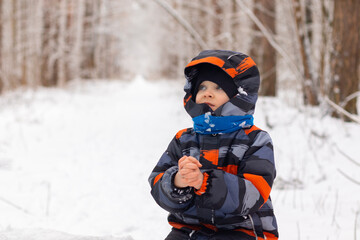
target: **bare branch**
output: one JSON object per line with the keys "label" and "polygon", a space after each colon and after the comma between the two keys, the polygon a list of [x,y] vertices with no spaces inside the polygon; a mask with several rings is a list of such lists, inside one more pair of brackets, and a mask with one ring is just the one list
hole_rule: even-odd
{"label": "bare branch", "polygon": [[346,116],[353,121],[359,124],[360,124],[360,118],[350,113],[343,108],[332,101],[326,96],[325,95],[324,99],[326,102],[338,112],[345,115]]}
{"label": "bare branch", "polygon": [[4,198],[0,196],[0,201],[1,201],[15,208],[16,209],[21,211],[27,214],[29,214],[31,213],[27,210],[19,206]]}
{"label": "bare branch", "polygon": [[360,97],[360,91],[356,91],[358,92],[355,92],[346,97],[340,105],[341,107],[345,107],[348,102],[357,97]]}
{"label": "bare branch", "polygon": [[255,24],[260,30],[264,36],[268,41],[273,48],[284,58],[287,59],[286,63],[290,65],[289,66],[295,73],[298,77],[300,79],[304,79],[303,75],[296,64],[295,64],[291,58],[287,53],[276,41],[272,35],[267,29],[255,15],[251,10],[245,3],[243,0],[236,0],[237,5],[242,9]]}
{"label": "bare branch", "polygon": [[191,36],[203,50],[208,48],[208,45],[206,43],[194,28],[173,8],[165,1],[163,0],[153,0],[157,3],[177,21]]}
{"label": "bare branch", "polygon": [[337,149],[339,152],[341,154],[347,159],[351,162],[360,167],[360,163],[356,161],[349,156],[339,148],[337,144],[334,144]]}
{"label": "bare branch", "polygon": [[356,180],[349,176],[341,170],[340,169],[336,169],[340,172],[339,173],[352,182],[358,185],[360,185],[360,182]]}

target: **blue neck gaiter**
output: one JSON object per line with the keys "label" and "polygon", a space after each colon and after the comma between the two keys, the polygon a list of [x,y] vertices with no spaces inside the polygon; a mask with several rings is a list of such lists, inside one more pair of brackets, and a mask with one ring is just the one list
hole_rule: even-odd
{"label": "blue neck gaiter", "polygon": [[233,132],[243,128],[248,128],[252,126],[254,119],[252,115],[238,116],[212,116],[210,112],[201,115],[193,118],[194,126],[194,131],[200,134],[220,134]]}

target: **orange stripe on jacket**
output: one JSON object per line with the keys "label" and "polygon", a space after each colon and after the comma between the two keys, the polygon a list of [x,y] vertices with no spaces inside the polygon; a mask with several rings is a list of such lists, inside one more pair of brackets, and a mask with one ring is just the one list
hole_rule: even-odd
{"label": "orange stripe on jacket", "polygon": [[218,167],[218,169],[220,169],[228,173],[232,174],[237,175],[238,171],[238,166],[236,165],[229,165],[222,167]]}
{"label": "orange stripe on jacket", "polygon": [[264,200],[264,202],[266,202],[270,196],[271,188],[264,178],[262,176],[246,173],[243,174],[243,175],[245,179],[249,180],[257,189],[260,193]]}
{"label": "orange stripe on jacket", "polygon": [[206,172],[204,173],[203,174],[203,181],[201,186],[200,189],[195,191],[195,192],[197,195],[201,195],[205,193],[207,188],[207,183],[209,176]]}
{"label": "orange stripe on jacket", "polygon": [[221,67],[226,63],[223,60],[217,57],[216,57],[210,56],[212,57],[208,57],[196,60],[191,61],[186,67],[190,67],[196,65],[200,63],[210,63],[215,65],[219,67]]}
{"label": "orange stripe on jacket", "polygon": [[264,234],[266,238],[266,240],[278,240],[278,237],[277,237],[273,234],[266,232],[264,232]]}
{"label": "orange stripe on jacket", "polygon": [[250,128],[246,129],[244,129],[244,132],[248,135],[252,132],[258,130],[262,130],[254,125]]}
{"label": "orange stripe on jacket", "polygon": [[250,57],[246,57],[236,68],[236,69],[238,73],[239,74],[240,74],[246,71],[250,68],[257,65],[255,63]]}
{"label": "orange stripe on jacket", "polygon": [[223,69],[233,78],[238,75],[238,73],[235,68],[230,68],[226,69]]}
{"label": "orange stripe on jacket", "polygon": [[215,149],[211,150],[201,150],[201,156],[212,163],[214,165],[218,165],[218,161],[219,149]]}
{"label": "orange stripe on jacket", "polygon": [[218,231],[218,228],[215,226],[210,224],[202,223],[203,227],[204,225],[205,227],[210,229],[216,232]]}
{"label": "orange stripe on jacket", "polygon": [[186,105],[188,101],[192,98],[192,95],[191,95],[186,99],[185,98],[183,103],[185,107],[185,105]]}
{"label": "orange stripe on jacket", "polygon": [[160,179],[164,174],[165,173],[160,173],[155,177],[153,185],[155,185]]}
{"label": "orange stripe on jacket", "polygon": [[199,230],[202,228],[199,226],[190,225],[174,222],[169,222],[170,225],[177,229],[180,229],[185,227],[186,228],[192,229],[195,230]]}
{"label": "orange stripe on jacket", "polygon": [[183,133],[187,131],[187,129],[182,129],[184,130],[180,130],[176,135],[176,139],[179,139],[182,135]]}

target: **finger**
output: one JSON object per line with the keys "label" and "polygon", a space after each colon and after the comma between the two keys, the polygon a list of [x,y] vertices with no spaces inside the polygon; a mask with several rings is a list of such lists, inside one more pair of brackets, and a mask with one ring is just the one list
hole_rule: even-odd
{"label": "finger", "polygon": [[183,165],[183,163],[187,158],[186,154],[185,156],[181,157],[178,162],[178,166],[180,170],[181,169]]}
{"label": "finger", "polygon": [[187,169],[198,170],[199,169],[198,165],[197,165],[193,163],[187,163],[183,165],[182,169]]}
{"label": "finger", "polygon": [[202,179],[203,177],[203,176],[201,172],[193,172],[195,171],[191,172],[185,173],[182,175],[185,179],[189,180],[192,179],[196,180],[194,179]]}
{"label": "finger", "polygon": [[186,158],[193,163],[194,163],[199,167],[203,166],[202,165],[197,159],[192,156],[190,156]]}
{"label": "finger", "polygon": [[180,174],[186,178],[190,179],[195,178],[200,178],[202,176],[201,172],[196,172],[192,171],[194,172],[189,172],[182,174]]}
{"label": "finger", "polygon": [[188,157],[189,156],[183,156],[178,162],[179,168],[182,168],[185,164],[189,162]]}
{"label": "finger", "polygon": [[199,184],[197,183],[201,181],[197,178],[193,178],[191,179],[183,179],[183,182],[187,184],[185,185],[190,185],[195,183]]}
{"label": "finger", "polygon": [[185,175],[191,173],[191,172],[195,172],[195,170],[191,169],[187,169],[181,168],[183,169],[179,170],[179,172],[181,175]]}
{"label": "finger", "polygon": [[193,176],[184,175],[182,179],[187,182],[197,181],[196,180],[200,178],[197,176],[191,175]]}
{"label": "finger", "polygon": [[198,160],[193,157],[186,157],[186,159],[182,159],[181,163],[180,161],[179,163],[179,167],[182,168],[185,164],[190,163],[196,164],[199,168],[200,167],[202,166]]}

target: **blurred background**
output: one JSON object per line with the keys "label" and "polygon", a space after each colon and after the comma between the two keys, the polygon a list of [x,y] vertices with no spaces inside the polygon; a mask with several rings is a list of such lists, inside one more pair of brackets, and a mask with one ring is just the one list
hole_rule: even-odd
{"label": "blurred background", "polygon": [[261,95],[266,96],[277,96],[287,93],[289,102],[316,105],[325,102],[336,108],[333,102],[351,114],[357,114],[357,106],[356,99],[359,95],[360,33],[360,4],[358,0],[202,0],[194,1],[182,0],[0,0],[0,92],[23,86],[34,88],[38,86],[61,86],[74,79],[132,79],[136,75],[141,75],[148,79],[183,79],[183,67],[200,51],[206,49],[228,49],[242,52],[252,56],[260,69],[262,78]]}

